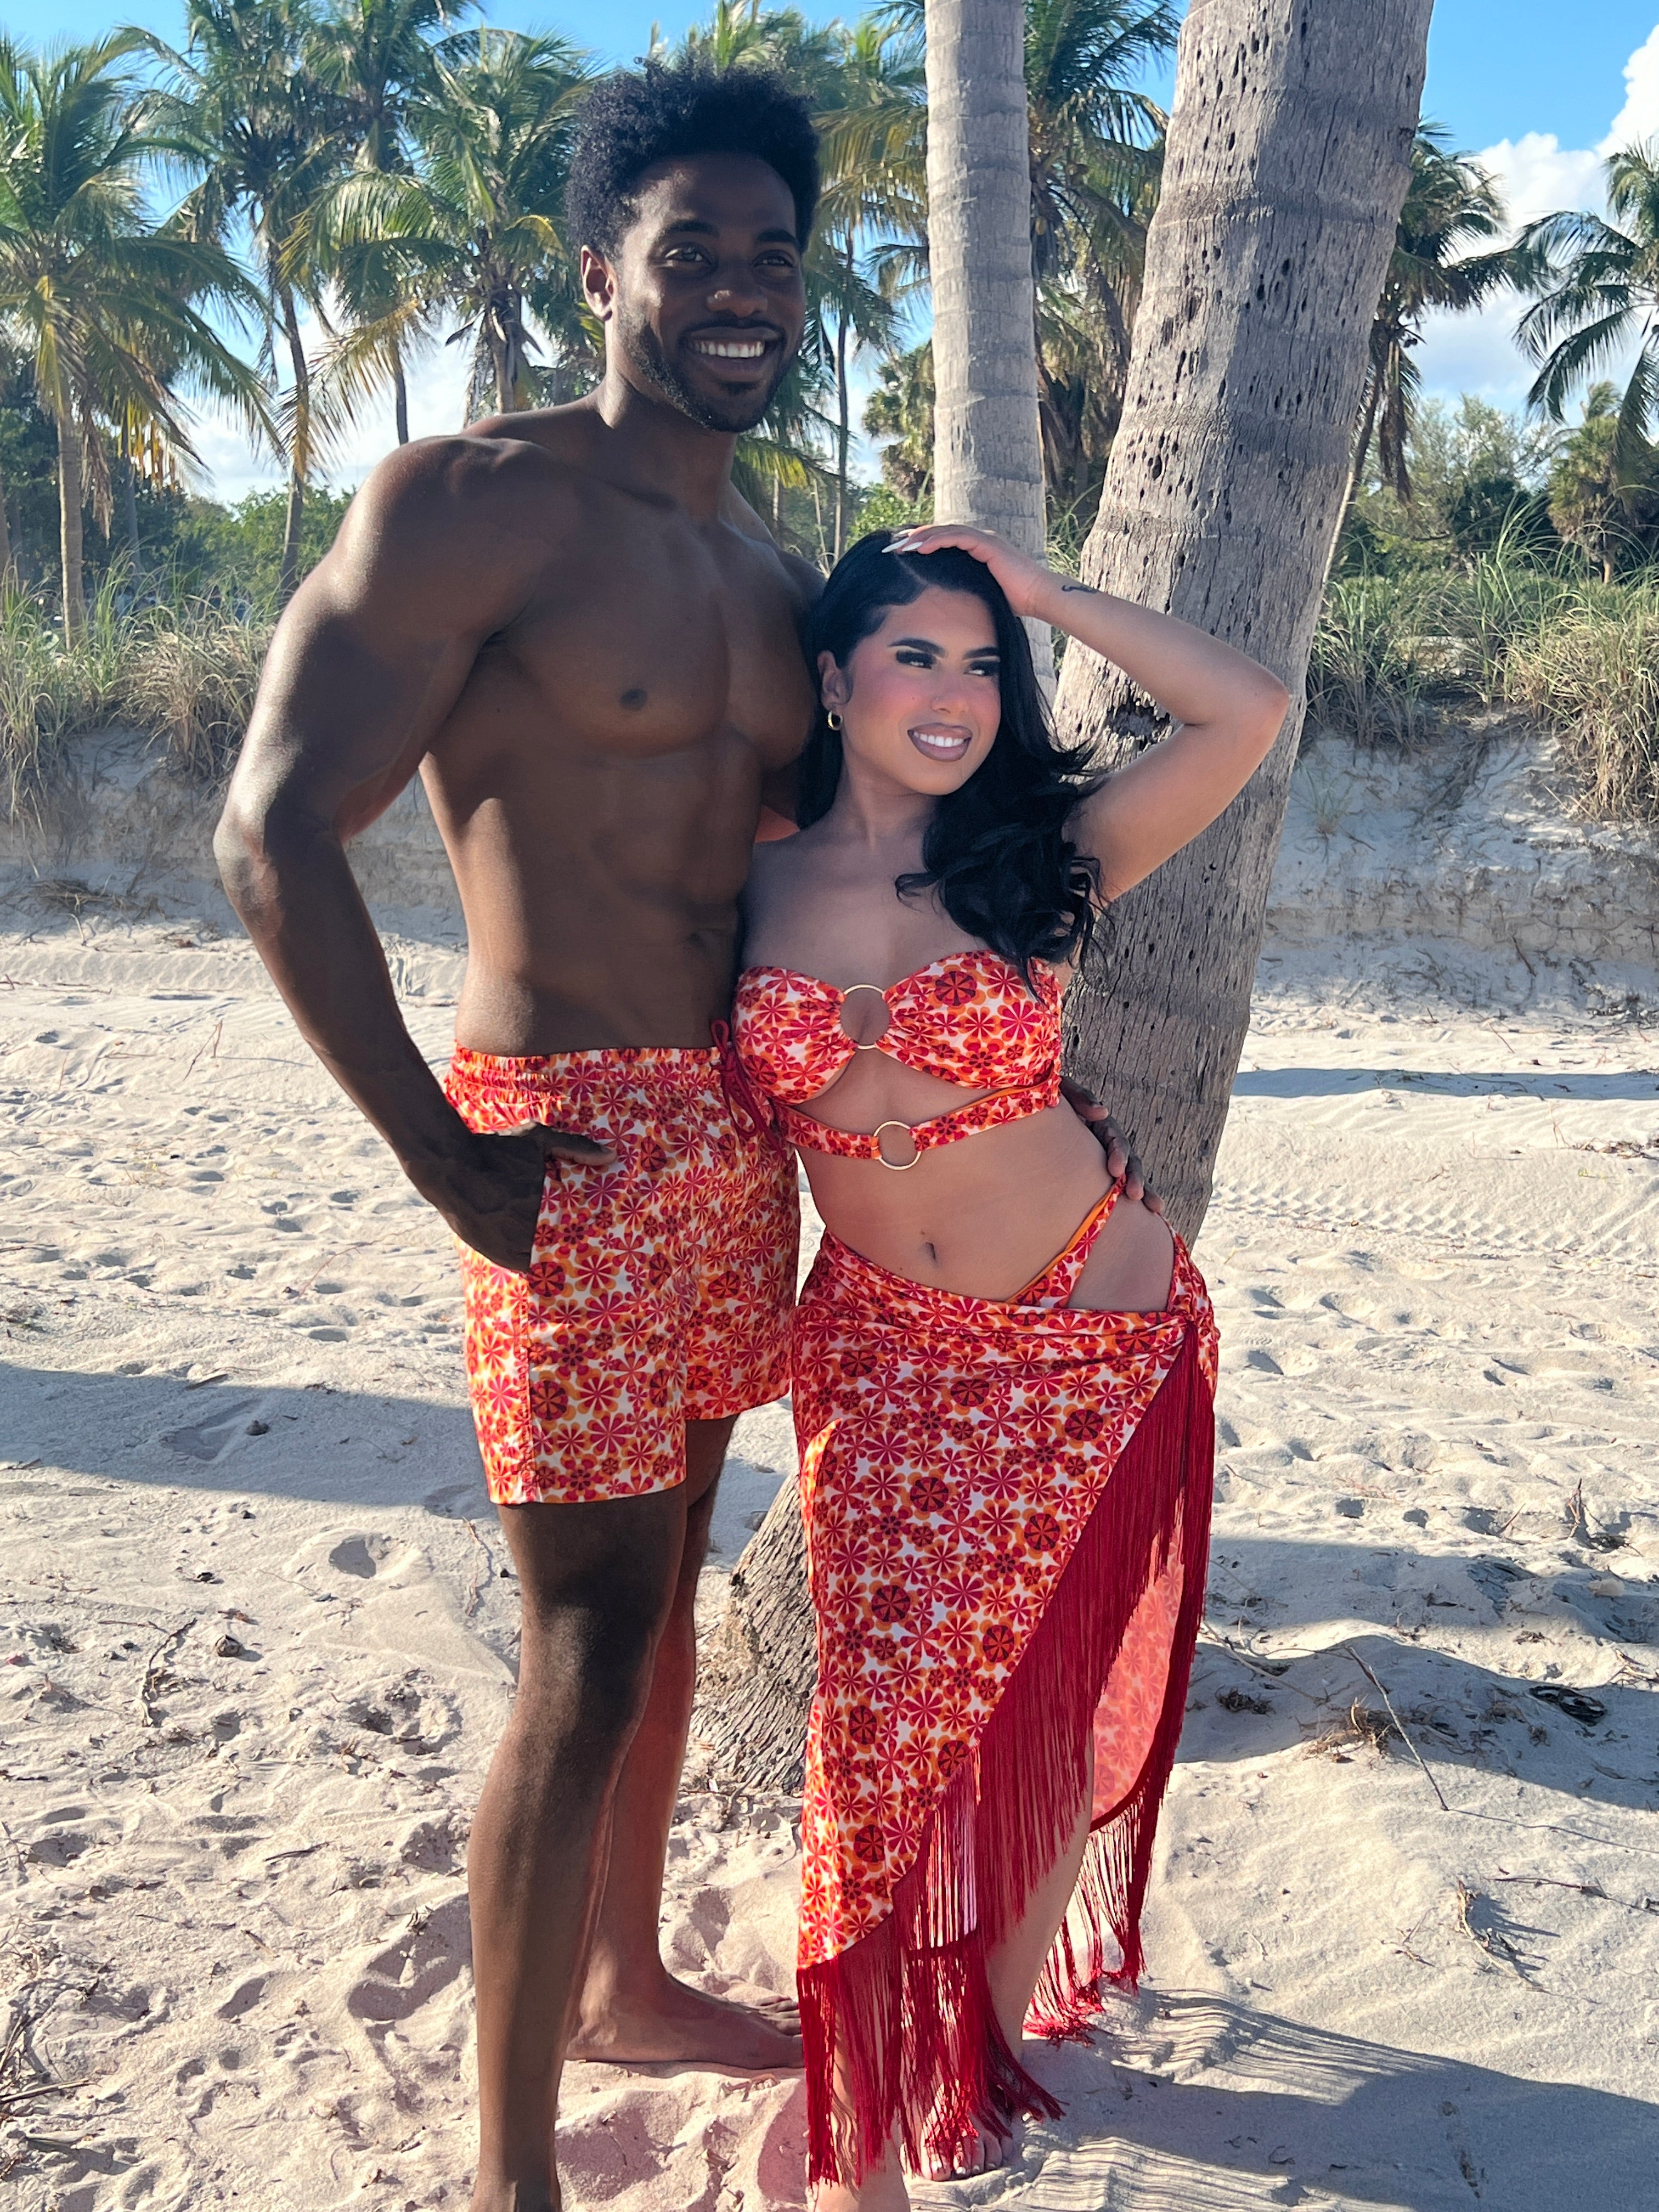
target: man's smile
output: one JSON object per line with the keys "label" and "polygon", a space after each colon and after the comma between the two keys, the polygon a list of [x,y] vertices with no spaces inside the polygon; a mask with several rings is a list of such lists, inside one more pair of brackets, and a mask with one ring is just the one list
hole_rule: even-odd
{"label": "man's smile", "polygon": [[706,359],[747,363],[760,362],[780,341],[780,334],[770,329],[738,331],[726,329],[694,331],[684,343],[690,350]]}

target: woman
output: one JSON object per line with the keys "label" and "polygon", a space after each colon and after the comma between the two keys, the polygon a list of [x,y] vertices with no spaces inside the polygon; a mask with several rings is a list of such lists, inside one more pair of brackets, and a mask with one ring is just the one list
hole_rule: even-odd
{"label": "woman", "polygon": [[[1097,913],[1198,833],[1236,796],[1271,747],[1287,704],[1283,685],[1246,657],[1181,623],[1067,581],[988,533],[950,526],[864,538],[836,568],[811,619],[823,711],[803,764],[799,835],[757,849],[732,1027],[742,1078],[799,1149],[827,1233],[798,1310],[794,1399],[820,1663],[807,1754],[799,1972],[817,2212],[889,2212],[906,2203],[900,2157],[937,2175],[981,2165],[1018,2116],[1058,2111],[1016,2057],[1024,2023],[1054,2036],[1084,2032],[1108,1973],[1132,1982],[1157,1808],[1172,1763],[1202,1596],[1210,1497],[1215,1332],[1202,1279],[1156,1212],[1116,1200],[1098,1143],[1058,1094],[1060,1002]],[[1103,781],[1052,738],[1020,617],[1045,620],[1115,662],[1171,715],[1172,734]]]}

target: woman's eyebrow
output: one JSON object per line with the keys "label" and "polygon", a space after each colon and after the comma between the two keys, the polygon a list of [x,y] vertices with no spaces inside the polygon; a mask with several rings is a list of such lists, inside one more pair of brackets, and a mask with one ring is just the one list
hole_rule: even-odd
{"label": "woman's eyebrow", "polygon": [[[892,649],[905,649],[921,650],[938,654],[943,653],[945,649],[935,641],[921,637],[902,637],[890,641]],[[994,645],[987,647],[972,649],[963,656],[969,659],[1000,659],[1000,649]]]}

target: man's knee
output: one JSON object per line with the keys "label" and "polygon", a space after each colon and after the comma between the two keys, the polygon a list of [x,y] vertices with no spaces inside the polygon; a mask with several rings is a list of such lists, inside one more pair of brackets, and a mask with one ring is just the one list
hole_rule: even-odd
{"label": "man's knee", "polygon": [[630,1730],[647,1695],[655,1650],[672,1600],[682,1543],[684,1504],[673,1492],[587,1505],[502,1508],[502,1517],[519,1573],[523,1604],[520,1690],[570,1708],[583,1729],[602,1739]]}

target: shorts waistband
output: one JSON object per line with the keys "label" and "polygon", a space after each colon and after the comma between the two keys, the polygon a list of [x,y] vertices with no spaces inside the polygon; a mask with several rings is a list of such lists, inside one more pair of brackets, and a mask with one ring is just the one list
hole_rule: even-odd
{"label": "shorts waistband", "polygon": [[527,1056],[494,1055],[459,1046],[453,1048],[449,1064],[450,1078],[476,1090],[494,1087],[514,1090],[580,1077],[590,1079],[612,1073],[623,1078],[635,1074],[704,1083],[719,1072],[720,1054],[714,1043],[702,1048],[599,1048]]}

